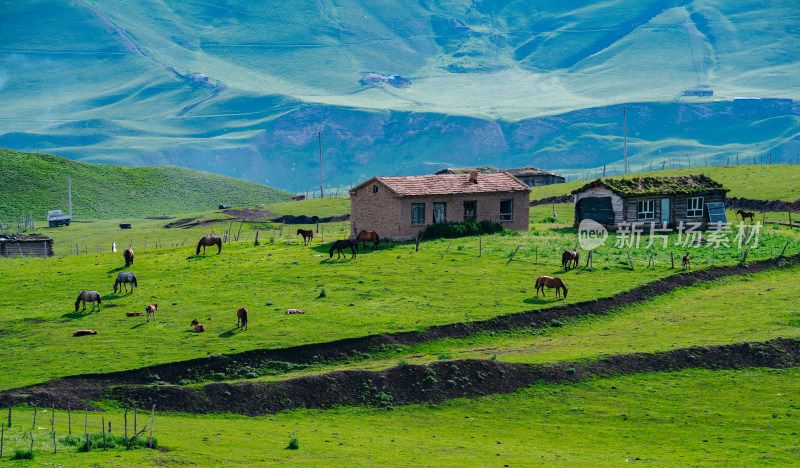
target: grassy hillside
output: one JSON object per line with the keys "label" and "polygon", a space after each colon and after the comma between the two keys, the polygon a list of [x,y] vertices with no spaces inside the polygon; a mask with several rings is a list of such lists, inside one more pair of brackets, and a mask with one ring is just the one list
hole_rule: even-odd
{"label": "grassy hillside", "polygon": [[0,214],[12,218],[19,212],[32,213],[36,219],[44,219],[48,210],[59,209],[68,213],[67,176],[72,177],[73,215],[75,219],[142,218],[216,209],[219,204],[238,206],[282,202],[291,198],[289,193],[253,182],[177,167],[129,167],[80,163],[53,155],[26,153],[0,148]]}
{"label": "grassy hillside", "polygon": [[[717,181],[730,190],[728,196],[742,197],[755,199],[795,201],[800,198],[800,164],[787,165],[716,166],[698,167],[637,173],[627,176],[628,178],[644,176],[671,176],[695,174],[705,174]],[[530,197],[533,200],[566,194],[584,185],[588,180],[577,181],[532,188]]]}

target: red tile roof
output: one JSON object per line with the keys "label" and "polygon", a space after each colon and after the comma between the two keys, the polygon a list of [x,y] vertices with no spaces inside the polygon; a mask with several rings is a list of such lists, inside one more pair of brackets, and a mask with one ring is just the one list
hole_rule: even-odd
{"label": "red tile roof", "polygon": [[[383,183],[398,196],[411,196],[440,195],[460,193],[526,192],[531,191],[528,186],[515,177],[505,172],[489,174],[478,174],[477,183],[470,182],[469,174],[445,174],[439,175],[405,176],[375,177],[375,179]],[[374,179],[365,182],[352,190],[355,191],[366,185]]]}

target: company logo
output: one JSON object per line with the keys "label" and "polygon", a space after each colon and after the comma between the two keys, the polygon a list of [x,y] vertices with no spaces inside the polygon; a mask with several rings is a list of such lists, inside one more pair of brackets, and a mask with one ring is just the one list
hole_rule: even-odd
{"label": "company logo", "polygon": [[608,237],[608,232],[605,227],[593,220],[589,219],[585,219],[580,222],[578,230],[579,245],[582,250],[591,250],[604,244]]}

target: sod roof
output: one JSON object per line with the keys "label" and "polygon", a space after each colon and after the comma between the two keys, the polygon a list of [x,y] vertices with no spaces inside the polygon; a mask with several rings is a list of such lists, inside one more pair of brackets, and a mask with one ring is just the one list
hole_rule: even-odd
{"label": "sod roof", "polygon": [[572,191],[572,195],[596,187],[605,186],[614,193],[622,197],[641,196],[661,194],[694,194],[712,191],[730,191],[720,184],[704,174],[699,175],[693,175],[669,177],[644,177],[622,178],[602,178],[592,181],[577,189]]}

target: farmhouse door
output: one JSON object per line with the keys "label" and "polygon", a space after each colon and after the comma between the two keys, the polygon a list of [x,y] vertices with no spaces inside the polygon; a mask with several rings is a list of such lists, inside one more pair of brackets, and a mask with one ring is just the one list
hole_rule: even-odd
{"label": "farmhouse door", "polygon": [[661,215],[660,219],[662,224],[670,222],[670,204],[668,198],[662,198],[661,201]]}
{"label": "farmhouse door", "polygon": [[610,197],[587,197],[579,201],[577,206],[579,222],[585,219],[591,219],[603,225],[610,225],[614,224],[615,215],[612,206],[612,202]]}

